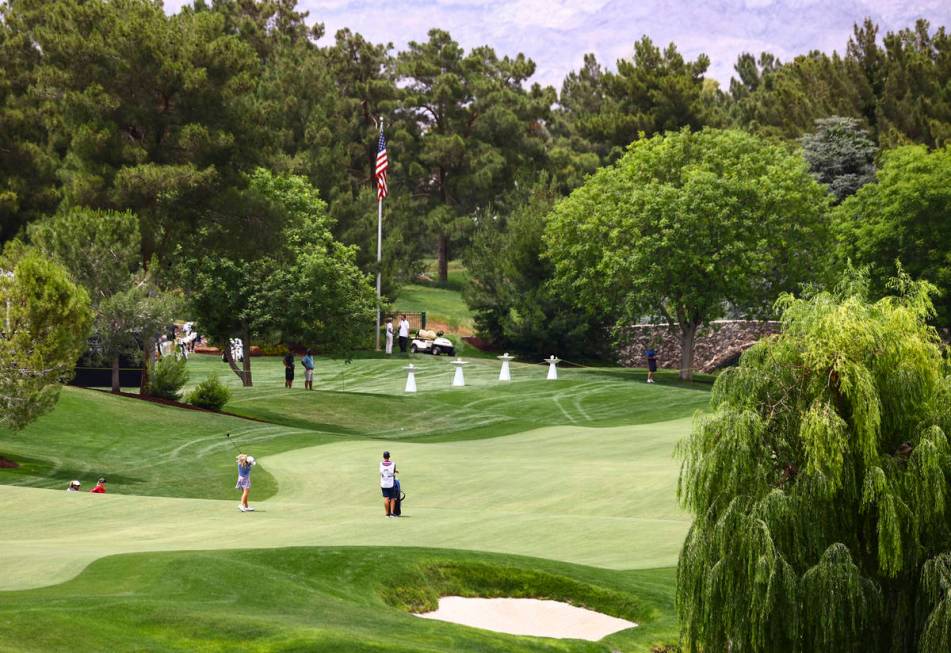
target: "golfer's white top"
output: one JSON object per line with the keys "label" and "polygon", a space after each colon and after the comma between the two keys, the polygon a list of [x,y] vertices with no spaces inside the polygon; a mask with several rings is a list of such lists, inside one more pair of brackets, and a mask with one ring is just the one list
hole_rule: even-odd
{"label": "golfer's white top", "polygon": [[394,479],[395,463],[391,460],[385,460],[380,463],[380,480],[381,488],[392,488],[394,484]]}
{"label": "golfer's white top", "polygon": [[438,611],[416,615],[424,618],[433,619],[510,634],[544,637],[581,639],[595,641],[621,630],[636,627],[635,623],[590,610],[551,600],[499,598],[493,599],[451,596],[440,598]]}
{"label": "golfer's white top", "polygon": [[399,327],[399,337],[409,337],[409,328],[410,328],[408,320],[400,320]]}

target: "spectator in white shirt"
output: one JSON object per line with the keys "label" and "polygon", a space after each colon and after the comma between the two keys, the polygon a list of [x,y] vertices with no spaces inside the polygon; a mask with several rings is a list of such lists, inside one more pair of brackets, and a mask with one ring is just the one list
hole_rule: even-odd
{"label": "spectator in white shirt", "polygon": [[399,345],[401,353],[405,353],[407,350],[410,326],[405,314],[402,314],[400,318],[398,335],[399,339]]}

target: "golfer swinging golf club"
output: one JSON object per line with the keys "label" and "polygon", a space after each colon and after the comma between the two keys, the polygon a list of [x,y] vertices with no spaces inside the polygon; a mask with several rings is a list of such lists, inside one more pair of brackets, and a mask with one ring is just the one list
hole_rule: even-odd
{"label": "golfer swinging golf club", "polygon": [[398,491],[395,482],[395,476],[398,472],[394,462],[390,460],[390,451],[383,451],[383,459],[379,465],[380,477],[380,482],[386,513],[386,517],[398,517],[399,515],[394,514],[394,510]]}
{"label": "golfer swinging golf club", "polygon": [[245,512],[254,511],[254,508],[248,506],[248,497],[251,484],[250,478],[251,468],[256,464],[255,457],[241,453],[236,458],[238,474],[236,489],[242,489],[242,496],[238,507],[241,512]]}

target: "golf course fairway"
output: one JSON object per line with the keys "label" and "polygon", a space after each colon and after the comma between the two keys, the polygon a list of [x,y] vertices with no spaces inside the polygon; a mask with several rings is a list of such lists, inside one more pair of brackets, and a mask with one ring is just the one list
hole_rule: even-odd
{"label": "golf course fairway", "polygon": [[[502,386],[477,373],[470,388],[436,389],[408,398],[380,387],[380,369],[397,373],[398,361],[354,361],[348,390],[276,391],[277,360],[255,360],[257,387],[238,388],[226,409],[265,421],[263,414],[279,411],[285,424],[180,409],[87,390],[66,389],[59,407],[21,434],[0,434],[0,455],[25,462],[20,469],[0,470],[0,501],[0,615],[15,633],[30,621],[7,600],[53,616],[66,608],[60,599],[85,583],[99,583],[106,568],[118,585],[135,584],[154,561],[180,559],[189,571],[181,583],[206,583],[203,567],[227,559],[236,564],[251,551],[276,550],[267,567],[283,560],[282,550],[333,562],[332,551],[347,551],[348,565],[370,564],[373,552],[413,551],[398,567],[415,574],[431,550],[447,561],[517,560],[520,574],[545,567],[562,577],[601,577],[600,591],[628,592],[625,585],[647,583],[646,610],[613,609],[645,627],[638,635],[611,635],[631,644],[618,650],[638,650],[650,633],[673,633],[671,570],[691,521],[676,503],[677,462],[673,448],[690,428],[690,415],[707,401],[704,389],[637,383],[615,371],[565,370],[557,383],[532,378]],[[376,468],[384,448],[393,453],[407,497],[403,519],[385,519]],[[239,448],[257,456],[250,513],[238,512],[232,459]],[[109,494],[65,493],[66,476],[83,474],[84,483],[100,473],[110,478]],[[426,632],[472,632],[465,627],[399,618],[406,643]],[[131,592],[186,611],[178,590],[151,586]],[[432,377],[449,368],[447,360],[416,360]],[[379,650],[366,641],[368,649],[334,644],[301,650]],[[252,637],[258,650],[297,650]],[[524,650],[603,650],[600,643],[572,644],[568,648]],[[438,428],[427,432],[420,414],[439,414]],[[101,631],[102,643],[112,641],[104,623],[85,627]],[[417,412],[380,414],[383,403],[391,411],[413,407]],[[517,650],[503,643],[471,650]],[[55,642],[21,650],[61,650]],[[406,650],[470,650],[456,645]],[[494,634],[491,641],[537,640]],[[12,634],[0,637],[0,650],[13,645]],[[195,371],[213,367],[213,361],[199,358]],[[319,415],[314,407],[330,402],[335,409]],[[652,421],[663,405],[670,419]],[[150,651],[177,648],[166,641]]]}

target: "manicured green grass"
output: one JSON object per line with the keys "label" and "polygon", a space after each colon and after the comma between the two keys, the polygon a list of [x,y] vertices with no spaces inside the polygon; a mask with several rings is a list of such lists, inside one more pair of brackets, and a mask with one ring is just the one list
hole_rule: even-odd
{"label": "manicured green grass", "polygon": [[[594,652],[645,650],[648,645],[676,641],[676,625],[671,618],[673,570],[614,572],[536,559],[448,551],[379,547],[375,548],[307,548],[116,556],[98,561],[74,579],[60,586],[4,594],[0,607],[0,650],[21,651],[365,651],[398,653],[459,651]],[[523,593],[577,603],[636,621],[640,627],[618,632],[597,643],[509,636],[414,617],[404,609],[403,598],[446,593],[517,596]]]}
{"label": "manicured green grass", "polygon": [[[124,494],[225,499],[233,496],[235,447],[248,446],[267,454],[339,440],[339,436],[252,421],[229,416],[170,408],[140,400],[114,396],[101,391],[64,388],[58,408],[17,434],[0,431],[0,454],[21,464],[18,469],[0,469],[0,483],[64,490],[71,479],[79,479],[88,490],[99,476],[105,476],[109,482],[109,491]],[[272,497],[278,487],[272,476],[263,470],[256,478],[256,495],[260,498]],[[224,436],[230,432],[234,442]]]}
{"label": "manicured green grass", "polygon": [[[121,495],[114,493],[103,495],[0,486],[0,514],[5,515],[0,540],[3,562],[0,589],[30,587],[66,580],[96,558],[115,553],[170,550],[319,545],[407,545],[514,553],[616,569],[672,566],[690,521],[676,504],[675,489],[678,466],[672,455],[674,443],[687,430],[689,420],[608,428],[556,426],[492,439],[429,443],[363,441],[352,439],[270,455],[253,445],[247,449],[260,458],[252,480],[265,471],[278,480],[277,494],[264,502],[251,490],[258,512],[244,515],[236,511],[236,493],[230,501]],[[384,447],[392,451],[408,496],[406,518],[392,523],[385,520],[375,469]],[[235,493],[233,472],[216,491]],[[234,465],[232,452],[219,452],[226,465]]]}
{"label": "manicured green grass", "polygon": [[396,439],[446,440],[503,435],[551,425],[614,426],[664,421],[690,416],[707,405],[709,385],[683,386],[672,380],[648,386],[643,371],[611,368],[583,369],[567,368],[560,371],[559,381],[546,381],[547,366],[512,362],[513,383],[498,383],[499,361],[472,359],[465,370],[467,388],[451,388],[454,368],[447,358],[418,355],[411,359],[416,368],[417,395],[404,394],[406,358],[358,360],[351,364],[318,358],[315,376],[315,393],[298,388],[288,391],[283,386],[283,367],[280,359],[264,357],[253,359],[254,388],[241,388],[238,379],[214,356],[193,357],[189,364],[194,384],[216,370],[236,394],[225,411],[299,428],[309,428],[351,436]]}
{"label": "manicured green grass", "polygon": [[[258,420],[178,409],[88,390],[65,389],[59,407],[20,434],[0,433],[0,455],[22,462],[20,469],[0,469],[0,590],[32,590],[0,595],[0,650],[69,650],[645,651],[648,644],[675,641],[671,570],[690,521],[674,500],[678,464],[672,450],[708,399],[707,385],[645,384],[642,371],[611,369],[563,369],[560,381],[546,382],[544,366],[516,363],[511,384],[497,383],[498,361],[473,361],[466,371],[467,388],[450,388],[452,368],[445,358],[417,356],[419,394],[403,394],[405,359],[318,360],[316,392],[283,389],[283,369],[278,358],[254,358],[255,387],[245,389],[215,357],[194,357],[189,364],[192,386],[214,371],[235,391],[226,409]],[[505,636],[414,618],[401,609],[449,591],[487,595],[557,595],[643,622],[644,626],[594,644]],[[375,466],[384,447],[393,451],[408,496],[403,520],[384,519]],[[233,445],[223,436],[228,431],[243,450],[258,456],[251,498],[257,513],[237,512]],[[89,485],[100,473],[110,479],[109,495],[65,494],[66,481],[77,476]],[[500,564],[519,567],[501,574],[488,571]]]}

